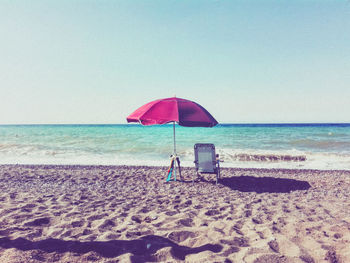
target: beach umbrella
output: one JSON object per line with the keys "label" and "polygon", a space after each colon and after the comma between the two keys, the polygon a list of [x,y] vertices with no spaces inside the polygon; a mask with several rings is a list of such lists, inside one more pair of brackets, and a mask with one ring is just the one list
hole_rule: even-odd
{"label": "beach umbrella", "polygon": [[170,123],[173,123],[173,132],[174,150],[173,157],[176,157],[175,122],[182,126],[189,127],[212,127],[218,124],[214,117],[203,107],[195,102],[177,97],[172,97],[170,98],[159,99],[146,104],[137,109],[127,117],[127,122],[137,122],[143,125],[158,125]]}
{"label": "beach umbrella", "polygon": [[190,127],[212,127],[218,124],[214,117],[204,108],[200,105],[195,102],[188,100],[180,98],[174,97],[170,97],[172,98],[159,99],[148,103],[144,105],[137,109],[127,117],[127,122],[137,122],[143,125],[155,125],[160,124],[173,123],[174,145],[174,155],[176,155],[175,126],[175,123],[177,123],[181,126]]}

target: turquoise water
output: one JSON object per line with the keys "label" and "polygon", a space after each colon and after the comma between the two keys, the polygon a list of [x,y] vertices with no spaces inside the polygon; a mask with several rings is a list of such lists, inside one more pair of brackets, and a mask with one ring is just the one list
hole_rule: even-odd
{"label": "turquoise water", "polygon": [[[195,143],[214,143],[223,161],[223,166],[231,167],[282,168],[331,169],[350,169],[350,124],[225,124],[210,128],[189,128],[176,125],[176,149],[184,166],[193,166],[193,147]],[[131,125],[0,125],[0,164],[64,164],[161,165],[168,165],[170,155],[173,151],[173,125],[151,126]]]}

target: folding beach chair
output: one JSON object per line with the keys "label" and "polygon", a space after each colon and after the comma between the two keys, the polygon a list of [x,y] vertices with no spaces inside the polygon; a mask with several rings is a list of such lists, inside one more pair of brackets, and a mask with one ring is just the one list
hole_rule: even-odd
{"label": "folding beach chair", "polygon": [[[216,174],[216,184],[217,184],[220,177],[220,166],[219,155],[215,153],[215,148],[214,144],[207,144],[199,143],[194,145],[195,161],[194,161],[196,168],[197,172],[197,176],[198,176],[202,173]],[[194,179],[192,176],[193,181],[194,183]]]}

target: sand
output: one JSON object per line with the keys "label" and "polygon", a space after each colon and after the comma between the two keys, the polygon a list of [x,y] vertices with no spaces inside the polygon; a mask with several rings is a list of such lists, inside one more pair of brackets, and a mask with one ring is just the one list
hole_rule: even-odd
{"label": "sand", "polygon": [[190,179],[195,172],[193,168],[183,168],[183,175],[186,182],[165,182],[166,167],[88,166],[39,166],[1,165],[0,173],[0,262],[279,262],[350,262],[350,171],[334,171],[263,169],[222,169],[222,181],[216,186],[213,175],[207,175],[193,184]]}

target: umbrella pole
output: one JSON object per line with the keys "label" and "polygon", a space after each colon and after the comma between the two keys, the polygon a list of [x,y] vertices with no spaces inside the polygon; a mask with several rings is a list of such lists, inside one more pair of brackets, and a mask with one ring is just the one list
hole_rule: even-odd
{"label": "umbrella pole", "polygon": [[174,145],[174,156],[176,156],[176,144],[175,129],[175,122],[173,122],[173,131]]}
{"label": "umbrella pole", "polygon": [[177,158],[176,153],[176,144],[175,129],[175,122],[173,122],[173,131],[174,145],[174,149],[173,158],[175,158],[174,163],[174,170],[173,168],[174,174],[174,181],[176,181],[176,156]]}

